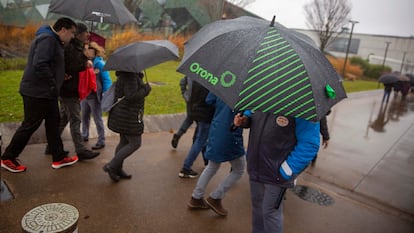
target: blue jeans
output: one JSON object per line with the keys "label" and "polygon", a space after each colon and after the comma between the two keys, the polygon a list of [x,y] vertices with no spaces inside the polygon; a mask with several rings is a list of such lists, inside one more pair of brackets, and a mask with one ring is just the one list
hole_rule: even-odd
{"label": "blue jeans", "polygon": [[283,233],[283,200],[279,207],[277,210],[275,207],[279,194],[282,190],[282,188],[276,185],[266,184],[257,182],[250,180],[250,187],[252,207],[252,233]]}
{"label": "blue jeans", "polygon": [[98,136],[97,145],[105,145],[105,133],[104,124],[102,118],[102,112],[101,105],[97,98],[96,93],[92,93],[86,98],[80,102],[81,106],[81,110],[82,132],[81,131],[82,138],[89,138],[90,119],[90,115],[92,114],[96,127]]}
{"label": "blue jeans", "polygon": [[[210,195],[214,199],[223,199],[225,194],[242,176],[244,172],[245,166],[245,156],[241,156],[233,160],[229,161],[231,165],[231,171],[228,175]],[[216,173],[220,167],[221,163],[218,163],[210,160],[207,166],[203,171],[200,176],[197,183],[196,187],[193,192],[192,195],[194,198],[199,199],[204,197],[205,189],[209,182],[213,177]]]}
{"label": "blue jeans", "polygon": [[205,145],[206,147],[209,132],[210,124],[211,123],[201,122],[196,122],[197,126],[197,130],[196,132],[195,139],[190,150],[185,159],[183,167],[185,169],[191,169],[192,166],[198,155],[202,150]]}

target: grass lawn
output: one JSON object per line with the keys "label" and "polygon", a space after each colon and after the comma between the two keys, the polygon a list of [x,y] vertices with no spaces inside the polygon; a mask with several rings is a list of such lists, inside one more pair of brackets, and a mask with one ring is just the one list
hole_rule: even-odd
{"label": "grass lawn", "polygon": [[[145,114],[151,115],[158,114],[168,114],[185,112],[185,104],[182,98],[179,85],[179,81],[183,76],[182,74],[175,71],[178,66],[179,62],[170,61],[151,68],[146,70],[148,80],[152,85],[152,90],[150,94],[146,99]],[[23,73],[22,69],[17,71],[0,71],[0,122],[20,122],[23,118],[23,112],[22,99],[18,91],[20,81]],[[343,84],[347,93],[383,88],[380,84],[379,88],[376,81],[357,80],[359,81],[344,81]],[[116,78],[114,72],[111,70],[111,77],[114,81]]]}

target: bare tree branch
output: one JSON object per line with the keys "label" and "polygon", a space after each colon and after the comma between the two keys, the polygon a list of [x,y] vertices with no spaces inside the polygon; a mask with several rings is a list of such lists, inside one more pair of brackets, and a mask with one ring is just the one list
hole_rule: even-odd
{"label": "bare tree branch", "polygon": [[344,26],[348,24],[349,16],[351,9],[351,5],[348,0],[314,0],[304,6],[305,13],[308,27],[309,27],[317,32],[320,40],[320,48],[322,51],[334,40],[333,36],[340,34]]}

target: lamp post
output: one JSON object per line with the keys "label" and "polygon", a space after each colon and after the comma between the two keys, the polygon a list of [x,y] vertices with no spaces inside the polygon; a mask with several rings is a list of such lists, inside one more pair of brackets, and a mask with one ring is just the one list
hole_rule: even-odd
{"label": "lamp post", "polygon": [[345,72],[348,56],[350,46],[352,38],[353,31],[355,23],[356,24],[360,22],[354,20],[350,20],[348,21],[352,24],[351,29],[351,30],[347,46],[346,54],[343,68],[342,73],[343,78],[345,78]]}
{"label": "lamp post", "polygon": [[386,59],[389,46],[390,43],[391,45],[391,42],[384,42],[386,43],[386,47],[382,66],[382,71],[384,71],[385,63]]}

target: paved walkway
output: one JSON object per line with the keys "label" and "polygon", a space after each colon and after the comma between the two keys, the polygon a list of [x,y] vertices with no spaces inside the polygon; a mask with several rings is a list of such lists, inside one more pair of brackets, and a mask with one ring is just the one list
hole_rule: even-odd
{"label": "paved walkway", "polygon": [[[133,179],[113,184],[102,170],[102,166],[112,157],[118,138],[114,136],[107,137],[107,145],[100,156],[91,161],[80,162],[71,167],[55,170],[50,167],[51,158],[43,154],[45,146],[44,142],[29,145],[19,158],[29,168],[25,173],[14,174],[1,170],[1,177],[13,194],[14,199],[0,202],[0,232],[21,232],[20,227],[22,216],[33,208],[46,203],[61,202],[75,206],[80,211],[79,232],[93,233],[178,232],[189,233],[226,232],[249,233],[251,228],[250,221],[251,217],[247,173],[226,196],[223,203],[229,211],[229,215],[224,218],[216,216],[212,211],[189,211],[186,206],[197,179],[180,179],[177,175],[191,143],[192,132],[187,133],[181,140],[177,150],[171,149],[170,142],[172,135],[168,128],[176,128],[182,117],[175,115],[145,118],[149,129],[143,136],[143,147],[128,159],[125,169],[133,175]],[[320,152],[316,166],[308,168],[298,179],[298,184],[316,191],[316,195],[299,195],[309,200],[304,200],[294,193],[299,189],[288,191],[285,206],[285,233],[350,233],[379,233],[383,232],[404,233],[414,233],[414,147],[414,96],[410,96],[406,103],[397,100],[392,102],[385,108],[385,125],[382,120],[381,102],[382,91],[374,91],[354,94],[334,107],[328,119],[332,139],[328,148]],[[208,192],[226,175],[230,168],[226,163],[209,186]],[[199,157],[193,168],[199,172],[203,169],[203,160]],[[71,141],[65,140],[66,149],[74,151]],[[90,140],[88,146],[93,146],[94,140]],[[333,199],[333,203],[325,202]]]}

